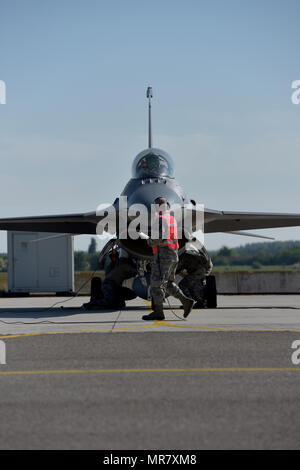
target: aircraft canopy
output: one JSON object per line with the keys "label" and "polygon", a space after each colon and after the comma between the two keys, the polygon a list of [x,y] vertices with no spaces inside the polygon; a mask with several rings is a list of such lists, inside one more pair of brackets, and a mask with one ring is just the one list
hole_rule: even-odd
{"label": "aircraft canopy", "polygon": [[172,158],[164,151],[160,149],[150,148],[139,153],[135,158],[132,167],[132,178],[140,178],[163,177],[174,178],[174,164]]}

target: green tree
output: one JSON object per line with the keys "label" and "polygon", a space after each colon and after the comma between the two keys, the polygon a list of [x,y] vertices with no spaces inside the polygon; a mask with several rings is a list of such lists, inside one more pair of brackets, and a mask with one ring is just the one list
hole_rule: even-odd
{"label": "green tree", "polygon": [[4,257],[0,255],[0,272],[6,272],[7,270],[7,261]]}
{"label": "green tree", "polygon": [[90,265],[87,258],[87,253],[83,251],[76,251],[74,254],[74,267],[75,271],[89,271],[90,269]]}
{"label": "green tree", "polygon": [[219,251],[219,253],[218,251],[219,256],[227,257],[231,256],[232,252],[233,251],[228,248],[229,247],[223,246]]}
{"label": "green tree", "polygon": [[279,265],[291,265],[299,262],[300,260],[300,246],[295,246],[286,249],[280,250],[274,257],[274,261]]}
{"label": "green tree", "polygon": [[88,254],[88,259],[87,257],[90,266],[90,270],[93,271],[98,270],[99,268],[98,264],[99,254],[97,253],[91,253],[93,254]]}

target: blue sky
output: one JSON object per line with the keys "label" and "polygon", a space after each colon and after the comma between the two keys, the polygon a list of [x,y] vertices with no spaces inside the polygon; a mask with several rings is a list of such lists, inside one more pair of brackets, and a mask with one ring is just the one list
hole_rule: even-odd
{"label": "blue sky", "polygon": [[[300,106],[291,103],[291,82],[300,78],[299,51],[300,33],[299,22],[300,4],[298,0],[226,1],[125,1],[32,1],[0,0],[0,79],[5,81],[7,88],[7,105],[0,105],[0,150],[1,178],[0,217],[63,213],[94,210],[100,202],[111,202],[122,190],[130,176],[131,163],[138,152],[147,146],[147,112],[145,94],[147,85],[153,86],[153,121],[154,145],[163,148],[173,156],[176,166],[176,176],[189,194],[209,208],[231,210],[299,212],[300,136],[299,132]],[[225,245],[232,246],[257,240],[221,234],[206,236],[207,247],[211,249]],[[300,238],[300,228],[262,231],[280,240]],[[90,237],[77,237],[75,247],[86,248]],[[0,233],[0,251],[6,251],[6,235]]]}

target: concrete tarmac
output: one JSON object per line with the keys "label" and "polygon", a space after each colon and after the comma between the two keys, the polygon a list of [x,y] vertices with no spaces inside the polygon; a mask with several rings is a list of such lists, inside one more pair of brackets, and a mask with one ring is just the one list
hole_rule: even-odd
{"label": "concrete tarmac", "polygon": [[170,299],[171,306],[166,308],[166,320],[162,322],[144,322],[140,317],[149,311],[149,305],[140,299],[129,302],[125,310],[87,313],[79,308],[86,298],[59,299],[51,297],[8,298],[0,300],[0,338],[6,345],[6,364],[0,364],[0,449],[290,449],[299,449],[300,423],[300,365],[295,363],[300,356],[291,344],[300,339],[300,296],[218,296],[218,309],[194,310],[185,321],[175,299]]}

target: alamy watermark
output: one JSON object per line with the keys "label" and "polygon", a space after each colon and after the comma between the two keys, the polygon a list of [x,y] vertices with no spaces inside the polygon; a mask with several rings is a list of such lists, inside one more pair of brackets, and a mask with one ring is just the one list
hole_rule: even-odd
{"label": "alamy watermark", "polygon": [[5,341],[0,340],[0,365],[5,365],[6,363],[6,346],[4,342]]}
{"label": "alamy watermark", "polygon": [[292,93],[291,99],[292,103],[297,105],[300,104],[300,80],[294,80],[292,83],[291,88],[296,90]]}
{"label": "alamy watermark", "polygon": [[300,340],[294,340],[291,346],[292,349],[295,349],[291,357],[291,360],[294,365],[299,365],[300,363]]}
{"label": "alamy watermark", "polygon": [[[96,233],[100,236],[106,232],[113,234],[118,233],[118,239],[130,239],[135,240],[139,239],[141,232],[153,239],[159,238],[159,225],[155,223],[157,219],[160,209],[157,204],[152,204],[148,207],[142,204],[132,204],[128,206],[127,196],[120,196],[117,209],[114,205],[104,204],[100,204],[97,208],[96,215],[102,219],[97,223]],[[189,240],[191,233],[198,231],[200,240],[204,244],[203,234],[204,224],[204,204],[186,204],[182,206],[181,204],[172,204],[168,209],[168,213],[176,218],[177,228],[177,239],[185,238]]]}
{"label": "alamy watermark", "polygon": [[2,80],[0,80],[0,104],[6,104],[6,85],[4,81]]}

